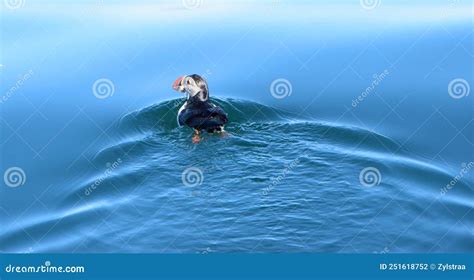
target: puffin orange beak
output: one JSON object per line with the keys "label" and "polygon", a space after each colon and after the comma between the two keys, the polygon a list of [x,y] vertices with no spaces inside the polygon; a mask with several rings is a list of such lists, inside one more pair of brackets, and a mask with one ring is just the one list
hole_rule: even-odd
{"label": "puffin orange beak", "polygon": [[174,90],[181,92],[185,91],[184,90],[183,84],[182,84],[185,77],[186,76],[182,76],[178,78],[174,81],[172,88],[173,87]]}

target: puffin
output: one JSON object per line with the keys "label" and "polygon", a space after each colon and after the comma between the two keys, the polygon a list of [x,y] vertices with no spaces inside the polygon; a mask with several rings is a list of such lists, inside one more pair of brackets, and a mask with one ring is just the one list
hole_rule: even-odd
{"label": "puffin", "polygon": [[206,80],[202,77],[196,74],[195,74],[178,77],[173,84],[173,89],[179,92],[187,94],[187,98],[184,104],[179,109],[177,116],[178,125],[183,126],[185,125],[194,129],[194,134],[192,140],[193,143],[197,143],[201,140],[200,136],[201,132],[225,134],[224,126],[228,121],[228,117],[225,111],[218,106],[210,102],[208,86]]}

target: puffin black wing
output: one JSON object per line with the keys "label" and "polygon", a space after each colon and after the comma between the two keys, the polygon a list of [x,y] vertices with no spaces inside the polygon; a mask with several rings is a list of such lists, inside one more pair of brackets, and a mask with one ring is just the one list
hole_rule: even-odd
{"label": "puffin black wing", "polygon": [[209,103],[204,103],[197,106],[189,106],[183,109],[180,113],[178,117],[178,121],[180,125],[186,125],[199,130],[205,130],[211,132],[222,129],[220,128],[229,121],[226,113],[219,107]]}

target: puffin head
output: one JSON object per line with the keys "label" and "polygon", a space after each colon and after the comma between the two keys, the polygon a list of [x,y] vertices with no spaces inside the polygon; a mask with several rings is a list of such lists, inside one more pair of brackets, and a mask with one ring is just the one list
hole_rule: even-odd
{"label": "puffin head", "polygon": [[188,75],[177,78],[173,84],[173,89],[179,92],[186,93],[189,99],[196,98],[201,101],[207,101],[209,96],[208,91],[208,86],[206,81],[200,76],[196,74],[191,74],[193,75]]}

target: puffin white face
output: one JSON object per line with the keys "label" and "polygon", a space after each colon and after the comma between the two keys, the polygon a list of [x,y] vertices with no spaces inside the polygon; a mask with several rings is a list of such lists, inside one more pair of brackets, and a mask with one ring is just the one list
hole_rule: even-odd
{"label": "puffin white face", "polygon": [[187,94],[188,99],[195,97],[202,101],[208,101],[208,88],[207,83],[201,76],[194,74],[193,75],[185,76],[180,77],[174,82],[173,87],[176,91],[182,92]]}

